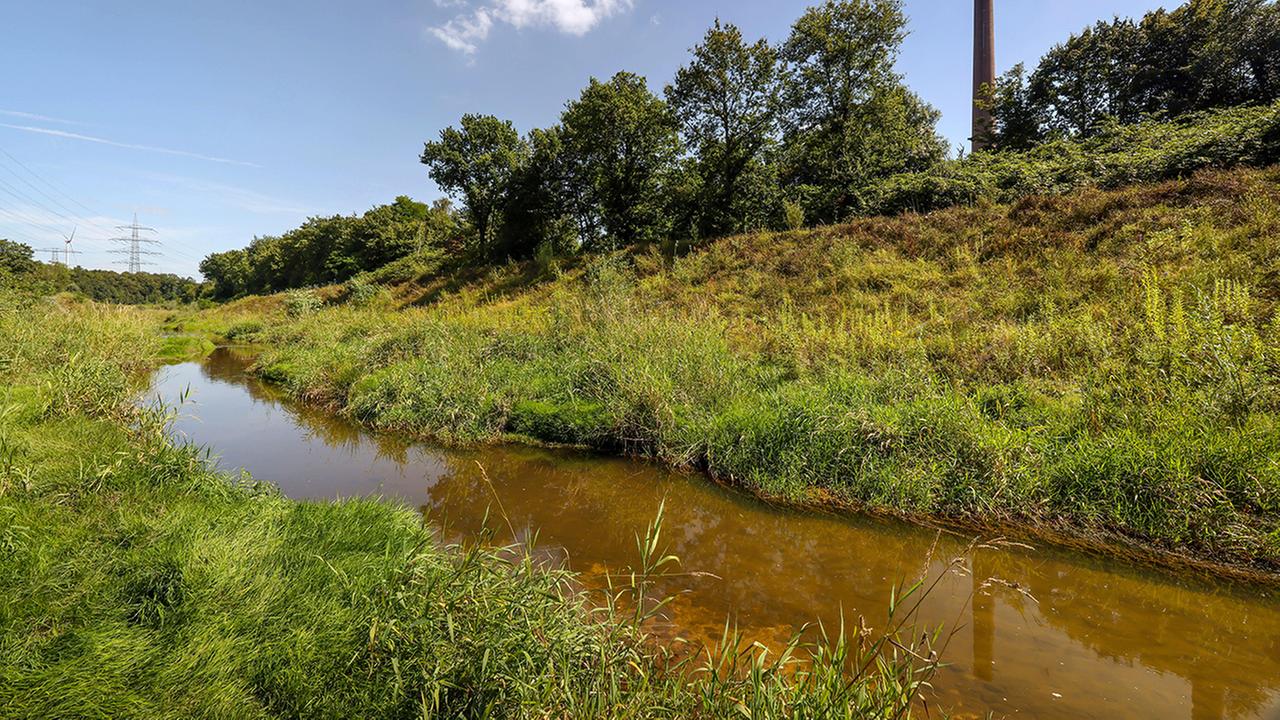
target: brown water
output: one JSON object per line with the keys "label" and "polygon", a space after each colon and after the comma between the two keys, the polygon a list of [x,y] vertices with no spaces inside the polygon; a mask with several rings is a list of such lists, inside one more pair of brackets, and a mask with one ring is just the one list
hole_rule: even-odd
{"label": "brown water", "polygon": [[[666,539],[686,570],[710,573],[717,577],[687,577],[672,618],[686,636],[718,637],[727,616],[749,635],[767,642],[783,639],[805,622],[865,616],[869,625],[883,624],[892,584],[918,577],[928,562],[935,576],[967,542],[902,522],[859,517],[836,517],[780,509],[717,487],[699,477],[669,472],[641,463],[574,452],[506,446],[468,450],[441,449],[369,433],[330,415],[293,404],[244,374],[245,358],[223,348],[204,362],[172,366],[158,374],[154,391],[172,404],[186,387],[193,391],[174,430],[212,450],[226,470],[245,469],[296,499],[378,495],[415,505],[461,534],[477,531],[496,494],[519,535],[537,530],[539,545],[565,555],[572,567],[590,575],[631,565],[636,559],[635,540],[666,498]],[[972,559],[978,578],[996,577],[1020,584],[1034,599],[1000,586],[976,593],[973,579],[948,574],[922,608],[922,622],[960,628],[943,658],[951,664],[935,678],[936,701],[959,714],[1038,718],[1280,718],[1280,600],[1274,592],[1191,579],[1053,548],[978,552]]]}

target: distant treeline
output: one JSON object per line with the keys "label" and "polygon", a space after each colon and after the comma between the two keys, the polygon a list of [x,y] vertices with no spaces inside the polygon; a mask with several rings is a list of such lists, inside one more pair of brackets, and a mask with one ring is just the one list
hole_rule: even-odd
{"label": "distant treeline", "polygon": [[0,288],[16,289],[44,294],[62,292],[72,292],[100,302],[123,304],[144,304],[176,301],[185,303],[199,298],[201,285],[192,279],[175,275],[140,272],[120,272],[43,263],[35,260],[30,246],[0,238]]}
{"label": "distant treeline", "polygon": [[461,231],[458,218],[447,200],[440,200],[429,206],[401,195],[391,204],[378,206],[359,216],[312,217],[300,227],[278,236],[258,237],[244,249],[211,254],[200,263],[200,271],[211,284],[210,291],[214,298],[223,299],[248,294],[267,293],[293,288],[344,281],[357,273],[377,268],[412,252],[431,247],[445,247],[457,242]]}
{"label": "distant treeline", "polygon": [[1029,77],[1021,66],[1004,76],[989,95],[996,118],[992,151],[948,161],[948,144],[935,132],[939,113],[907,88],[894,66],[908,27],[901,0],[828,0],[803,12],[781,44],[746,39],[735,25],[716,21],[660,95],[640,76],[626,72],[591,82],[566,105],[557,125],[521,134],[509,120],[470,113],[426,144],[420,159],[437,185],[460,205],[428,206],[403,198],[357,217],[316,218],[280,237],[257,238],[247,249],[210,255],[200,267],[220,298],[338,281],[420,250],[440,251],[474,264],[657,243],[676,253],[707,239],[746,231],[787,229],[843,221],[851,216],[937,207],[1077,187],[1082,184],[1157,179],[1212,165],[1268,161],[1274,113],[1235,114],[1223,108],[1270,103],[1280,96],[1280,10],[1273,0],[1194,0],[1176,10],[1151,12],[1140,21],[1101,22],[1052,49]]}

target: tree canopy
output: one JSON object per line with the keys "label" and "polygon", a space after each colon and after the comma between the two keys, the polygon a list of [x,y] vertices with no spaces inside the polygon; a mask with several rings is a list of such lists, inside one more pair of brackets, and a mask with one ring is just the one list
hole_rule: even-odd
{"label": "tree canopy", "polygon": [[1133,123],[1151,116],[1175,117],[1194,112],[1236,106],[1268,103],[1280,98],[1280,6],[1270,0],[1193,0],[1171,11],[1160,8],[1137,20],[1121,18],[1096,23],[1052,48],[1029,75],[1018,65],[999,79],[993,100],[997,121],[998,145],[1007,149],[1025,149],[1052,138],[1094,135],[1108,122]]}
{"label": "tree canopy", "polygon": [[428,247],[442,248],[454,242],[463,231],[461,221],[447,200],[429,206],[401,195],[393,203],[374,207],[360,216],[311,217],[300,227],[280,235],[255,238],[246,248],[211,254],[200,263],[200,271],[211,284],[211,295],[220,299],[344,281],[361,272],[371,270]]}
{"label": "tree canopy", "polygon": [[674,118],[665,102],[650,92],[644,77],[622,71],[605,83],[592,78],[578,99],[568,104],[561,120],[565,148],[569,156],[570,174],[587,201],[584,210],[589,214],[583,224],[590,233],[582,239],[591,246],[608,247],[660,239],[667,226],[662,192],[664,175],[679,155],[680,143]]}
{"label": "tree canopy", "polygon": [[[639,243],[658,243],[670,253],[725,234],[838,222],[859,214],[945,205],[991,194],[994,181],[1017,187],[1049,182],[1033,172],[986,173],[982,157],[948,163],[949,146],[936,132],[939,113],[908,88],[895,65],[908,28],[902,0],[822,0],[798,16],[781,44],[749,38],[734,24],[715,20],[658,96],[644,77],[628,72],[589,81],[551,126],[520,132],[512,122],[491,115],[467,114],[424,145],[420,159],[441,191],[460,204],[457,212],[444,200],[430,207],[403,197],[360,215],[314,218],[283,235],[256,238],[244,249],[209,255],[201,266],[217,298],[339,282],[420,251],[441,252],[463,265],[613,249]],[[986,97],[995,114],[995,149],[1043,151],[1034,158],[1091,166],[1078,152],[1100,153],[1106,137],[1140,138],[1141,144],[1167,122],[1237,105],[1268,103],[1280,98],[1280,11],[1275,0],[1193,0],[1173,10],[1157,10],[1138,20],[1118,19],[1096,23],[1051,49],[1030,72],[1020,64],[1004,75]],[[1171,160],[1154,175],[1165,176],[1184,162]],[[1116,126],[1146,128],[1136,133],[1115,133]],[[1220,129],[1208,140],[1218,148]]]}
{"label": "tree canopy", "polygon": [[428,166],[431,179],[447,194],[463,202],[463,207],[475,231],[479,247],[484,251],[489,250],[501,219],[499,215],[512,179],[527,159],[528,148],[512,124],[492,116],[467,114],[461,119],[459,128],[449,127],[442,131],[438,141],[426,143],[420,161]]}
{"label": "tree canopy", "polygon": [[686,141],[697,157],[697,171],[706,182],[698,231],[704,236],[722,235],[764,225],[749,187],[744,187],[744,179],[755,167],[770,162],[769,154],[777,142],[781,69],[777,51],[762,39],[748,45],[736,25],[722,23],[717,19],[700,44],[693,48],[691,62],[677,71],[674,82],[665,88],[666,97],[681,125]]}

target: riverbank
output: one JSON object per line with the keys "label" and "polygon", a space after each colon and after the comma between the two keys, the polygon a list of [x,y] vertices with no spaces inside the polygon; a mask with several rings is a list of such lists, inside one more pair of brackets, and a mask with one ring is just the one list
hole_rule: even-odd
{"label": "riverbank", "polygon": [[561,267],[533,263],[495,268],[486,273],[451,273],[412,258],[345,286],[239,301],[176,324],[264,345],[257,372],[296,396],[375,427],[451,443],[487,442],[513,436],[639,455],[678,467],[690,467],[767,497],[980,524],[1006,523],[1125,543],[1161,556],[1267,574],[1280,572],[1280,322],[1274,260],[1280,253],[1280,170],[1215,171],[1168,183],[857,222],[811,231],[723,239],[673,262],[642,248]]}
{"label": "riverbank", "polygon": [[649,542],[637,583],[619,587],[619,604],[599,611],[570,573],[536,563],[526,550],[444,546],[415,512],[377,501],[296,502],[246,477],[219,475],[198,448],[174,446],[165,433],[165,418],[131,403],[162,355],[177,352],[156,330],[163,313],[6,296],[0,299],[0,549],[0,715],[7,717],[339,716],[398,717],[426,714],[459,717],[729,717],[745,706],[763,717],[822,714],[884,717],[910,704],[930,668],[901,658],[850,676],[844,663],[875,650],[870,637],[833,638],[822,660],[804,669],[736,646],[680,664],[637,623],[627,601],[646,586],[644,567],[659,571],[661,540]]}

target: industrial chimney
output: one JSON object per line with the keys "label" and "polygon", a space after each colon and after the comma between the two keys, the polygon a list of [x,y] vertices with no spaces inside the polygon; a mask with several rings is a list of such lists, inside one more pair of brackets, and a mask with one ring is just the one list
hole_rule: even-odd
{"label": "industrial chimney", "polygon": [[983,87],[994,87],[995,80],[994,28],[993,0],[975,0],[974,21],[973,108],[972,137],[972,147],[975,152],[985,149],[990,145],[994,132],[994,118],[983,94]]}

